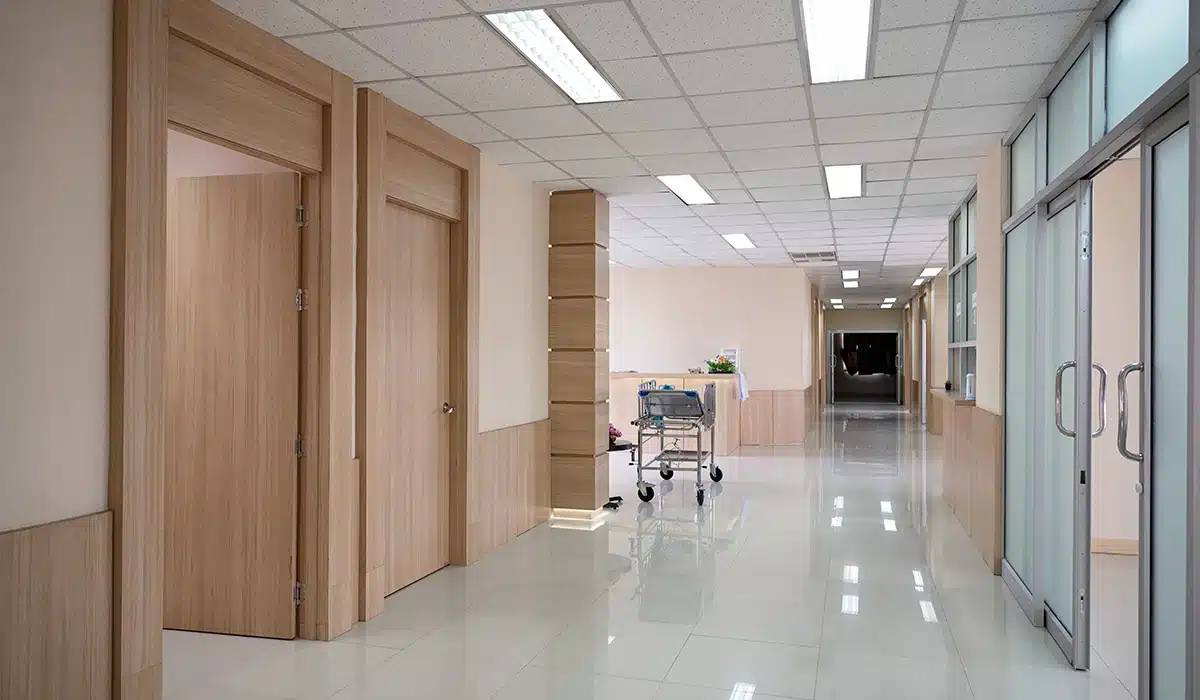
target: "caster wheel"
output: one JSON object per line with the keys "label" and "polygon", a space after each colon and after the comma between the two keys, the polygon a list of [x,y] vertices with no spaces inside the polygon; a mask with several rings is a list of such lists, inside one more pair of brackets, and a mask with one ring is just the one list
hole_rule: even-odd
{"label": "caster wheel", "polygon": [[660,476],[665,480],[671,480],[674,474],[673,470],[669,469],[659,469]]}
{"label": "caster wheel", "polygon": [[715,465],[713,465],[709,470],[710,477],[713,482],[720,482],[723,478],[723,473],[720,468]]}
{"label": "caster wheel", "polygon": [[648,484],[639,487],[638,494],[639,499],[644,502],[650,502],[654,497],[654,487]]}
{"label": "caster wheel", "polygon": [[697,505],[703,505],[705,498],[705,493],[703,489],[699,489],[701,490],[697,490],[696,495]]}

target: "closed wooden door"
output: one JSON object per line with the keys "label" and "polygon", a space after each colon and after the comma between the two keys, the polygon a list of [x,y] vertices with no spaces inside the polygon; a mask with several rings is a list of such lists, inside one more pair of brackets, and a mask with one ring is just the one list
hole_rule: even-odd
{"label": "closed wooden door", "polygon": [[297,174],[285,173],[177,179],[168,186],[167,413],[165,501],[165,581],[164,624],[167,628],[292,639],[297,632],[293,590],[296,577],[298,470],[294,444],[299,426],[299,319],[295,300],[300,277],[300,236],[295,214],[300,192]]}
{"label": "closed wooden door", "polygon": [[385,207],[383,234],[371,237],[369,294],[377,301],[368,320],[383,352],[374,355],[373,376],[381,379],[367,387],[369,404],[375,407],[368,417],[372,448],[369,457],[378,467],[386,497],[383,518],[387,593],[393,592],[449,564],[449,414],[443,409],[449,399],[449,264],[450,224],[443,220],[391,203]]}

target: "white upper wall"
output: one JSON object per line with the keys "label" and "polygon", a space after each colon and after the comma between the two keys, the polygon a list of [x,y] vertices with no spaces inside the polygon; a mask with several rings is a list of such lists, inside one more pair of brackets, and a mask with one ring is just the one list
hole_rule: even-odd
{"label": "white upper wall", "polygon": [[107,508],[109,279],[110,259],[111,3],[106,0],[18,0],[0,5],[0,130],[0,208],[6,220],[0,228],[0,325],[5,330],[0,353],[0,531],[97,512]]}
{"label": "white upper wall", "polygon": [[483,432],[548,419],[548,287],[549,191],[531,183],[488,161],[486,156],[481,157],[480,226],[480,329],[479,430]]}
{"label": "white upper wall", "polygon": [[200,177],[289,172],[290,169],[192,136],[170,128],[168,132],[168,179],[195,177]]}
{"label": "white upper wall", "polygon": [[614,266],[611,272],[610,313],[610,367],[612,371],[683,372],[702,365],[724,348],[739,347],[742,354],[742,369],[752,390],[801,390],[810,386],[812,357],[810,282],[804,271],[798,268],[677,268],[637,269]]}

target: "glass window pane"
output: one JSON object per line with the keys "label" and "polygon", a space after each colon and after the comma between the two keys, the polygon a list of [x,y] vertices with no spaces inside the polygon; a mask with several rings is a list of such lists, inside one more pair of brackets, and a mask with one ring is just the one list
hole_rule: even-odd
{"label": "glass window pane", "polygon": [[1035,383],[1031,354],[1034,346],[1034,304],[1035,298],[1032,248],[1035,217],[1030,217],[1007,235],[1005,249],[1005,409],[1004,526],[1004,556],[1011,568],[1031,591],[1034,586],[1033,573],[1035,488],[1032,467],[1033,461],[1035,415],[1032,409]]}
{"label": "glass window pane", "polygon": [[976,197],[972,197],[967,204],[966,215],[967,224],[966,227],[966,233],[965,256],[968,257],[975,253],[976,225]]}
{"label": "glass window pane", "polygon": [[976,287],[977,281],[975,275],[976,261],[971,261],[966,268],[966,295],[967,319],[966,340],[976,340],[977,312],[977,298]]}
{"label": "glass window pane", "polygon": [[1107,132],[1127,116],[1186,63],[1188,56],[1188,0],[1125,0],[1110,17],[1107,24],[1107,73],[1106,100]]}
{"label": "glass window pane", "polygon": [[1011,145],[1010,158],[1010,190],[1011,208],[1010,215],[1018,210],[1032,198],[1036,191],[1036,125],[1032,119]]}
{"label": "glass window pane", "polygon": [[966,325],[964,295],[965,286],[962,271],[952,276],[952,330],[951,337],[953,342],[961,342],[965,340],[965,329]]}
{"label": "glass window pane", "polygon": [[957,265],[964,257],[964,252],[966,249],[966,227],[964,217],[958,214],[953,220],[953,230],[954,236],[952,244],[952,265]]}
{"label": "glass window pane", "polygon": [[1052,181],[1089,148],[1090,99],[1090,48],[1082,53],[1048,98],[1048,181]]}

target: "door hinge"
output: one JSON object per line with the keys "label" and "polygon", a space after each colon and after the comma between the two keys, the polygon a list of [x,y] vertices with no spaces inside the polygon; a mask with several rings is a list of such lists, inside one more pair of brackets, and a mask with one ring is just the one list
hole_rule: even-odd
{"label": "door hinge", "polygon": [[296,223],[301,227],[306,226],[308,222],[306,209],[305,209],[304,205],[297,205],[296,210]]}
{"label": "door hinge", "polygon": [[296,436],[294,443],[294,454],[298,457],[307,457],[307,438],[303,436]]}
{"label": "door hinge", "polygon": [[297,311],[305,311],[309,306],[309,295],[308,290],[301,288],[297,290],[295,297],[295,303]]}
{"label": "door hinge", "polygon": [[295,582],[293,589],[293,599],[294,603],[298,605],[302,602],[303,598],[304,591],[303,586],[300,582]]}

